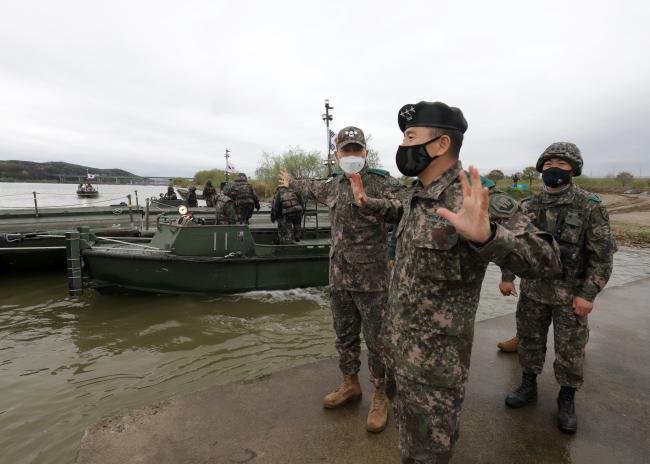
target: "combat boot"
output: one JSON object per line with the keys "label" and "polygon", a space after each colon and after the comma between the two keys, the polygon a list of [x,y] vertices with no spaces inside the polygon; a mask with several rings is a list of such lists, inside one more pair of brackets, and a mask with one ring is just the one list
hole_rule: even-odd
{"label": "combat boot", "polygon": [[536,375],[535,373],[524,370],[522,374],[522,382],[518,389],[508,394],[505,400],[506,405],[512,408],[519,408],[524,406],[529,403],[536,401],[537,397],[537,392]]}
{"label": "combat boot", "polygon": [[377,433],[383,431],[387,425],[388,415],[388,405],[389,401],[384,387],[377,387],[374,393],[371,401],[370,408],[367,419],[367,430],[370,432]]}
{"label": "combat boot", "polygon": [[344,381],[334,392],[330,393],[324,397],[324,407],[330,409],[339,407],[349,402],[361,399],[362,394],[361,387],[358,380],[358,375],[344,375]]}
{"label": "combat boot", "polygon": [[557,400],[558,410],[558,414],[557,419],[558,427],[562,432],[569,433],[575,433],[577,429],[577,419],[575,411],[574,397],[575,393],[575,388],[572,387],[562,386],[559,392]]}
{"label": "combat boot", "polygon": [[517,352],[518,347],[519,343],[519,338],[516,336],[506,341],[499,342],[497,345],[500,350],[508,353]]}

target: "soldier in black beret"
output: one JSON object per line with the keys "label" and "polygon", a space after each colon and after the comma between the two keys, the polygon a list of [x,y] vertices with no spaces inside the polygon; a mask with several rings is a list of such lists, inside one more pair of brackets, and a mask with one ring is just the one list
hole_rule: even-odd
{"label": "soldier in black beret", "polygon": [[449,463],[458,436],[460,413],[464,397],[472,346],[474,321],[485,271],[490,260],[520,275],[553,274],[559,270],[558,249],[551,236],[534,228],[515,202],[504,193],[482,187],[477,169],[470,166],[470,184],[458,158],[468,124],[460,110],[437,101],[403,105],[398,114],[398,123],[405,136],[396,153],[397,168],[406,176],[417,176],[418,180],[395,200],[367,197],[360,176],[350,175],[355,202],[364,209],[379,215],[389,222],[398,223],[395,265],[392,276],[383,339],[386,355],[386,364],[395,381],[394,411],[398,425],[402,463]]}

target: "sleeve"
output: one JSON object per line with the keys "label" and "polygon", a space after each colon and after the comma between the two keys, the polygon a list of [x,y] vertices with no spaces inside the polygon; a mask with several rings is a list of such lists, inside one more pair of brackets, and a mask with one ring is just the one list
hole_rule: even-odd
{"label": "sleeve", "polygon": [[402,203],[407,195],[408,189],[399,183],[396,179],[389,177],[382,187],[380,192],[381,198],[368,197],[368,202],[365,208],[384,218],[386,222],[393,224],[399,223],[403,212]]}
{"label": "sleeve", "polygon": [[278,195],[276,193],[272,199],[271,206],[270,220],[274,223],[278,216],[276,211],[277,205],[277,199]]}
{"label": "sleeve", "polygon": [[260,204],[259,199],[255,191],[251,185],[251,192],[253,197],[254,203],[255,208],[258,210],[260,209]]}
{"label": "sleeve", "polygon": [[515,274],[507,269],[502,268],[501,271],[502,275],[501,280],[503,282],[514,282],[515,278]]}
{"label": "sleeve", "polygon": [[315,201],[327,205],[327,198],[331,182],[314,180],[309,179],[301,180],[292,179],[289,184],[289,188],[293,190],[304,199]]}
{"label": "sleeve", "polygon": [[224,207],[225,211],[224,212],[231,222],[231,223],[236,224],[238,220],[236,212],[233,201],[228,201]]}
{"label": "sleeve", "polygon": [[493,238],[484,245],[470,244],[484,260],[491,261],[495,263],[512,274],[522,277],[533,278],[558,274],[561,270],[560,254],[558,245],[550,234],[538,230],[521,210],[517,204],[516,207],[497,217],[491,216],[491,221],[495,224],[496,228]]}
{"label": "sleeve", "polygon": [[606,208],[602,205],[598,204],[591,212],[585,235],[585,279],[575,294],[589,301],[593,301],[597,295],[606,285],[611,275],[613,266],[613,255],[616,251],[616,245],[612,237],[608,214]]}

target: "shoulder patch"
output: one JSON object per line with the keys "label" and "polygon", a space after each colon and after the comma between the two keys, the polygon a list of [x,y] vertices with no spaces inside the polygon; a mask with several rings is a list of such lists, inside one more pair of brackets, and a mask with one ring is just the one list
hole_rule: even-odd
{"label": "shoulder patch", "polygon": [[368,168],[367,171],[369,173],[375,174],[383,177],[387,177],[389,176],[389,172],[381,169],[375,168]]}
{"label": "shoulder patch", "polygon": [[489,214],[494,217],[505,218],[510,217],[518,210],[518,203],[511,197],[508,194],[501,192],[490,193],[489,200]]}
{"label": "shoulder patch", "polygon": [[588,199],[590,201],[597,203],[602,203],[602,201],[596,194],[592,193],[591,193]]}

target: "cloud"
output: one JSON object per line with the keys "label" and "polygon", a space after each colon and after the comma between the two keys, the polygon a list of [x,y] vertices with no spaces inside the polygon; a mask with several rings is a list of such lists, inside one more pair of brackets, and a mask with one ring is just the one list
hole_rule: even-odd
{"label": "cloud", "polygon": [[436,99],[462,108],[469,122],[462,158],[485,171],[496,168],[512,171],[531,164],[546,146],[557,139],[575,141],[585,153],[586,173],[600,175],[623,169],[650,173],[646,153],[650,140],[642,125],[648,119],[650,64],[645,47],[650,36],[644,20],[650,12],[646,2],[546,2],[539,4],[512,1],[435,4],[431,2],[329,2],[326,7],[298,1],[258,2],[169,2],[27,1],[6,3],[0,7],[0,158],[78,162],[104,168],[119,167],[144,175],[191,175],[198,170],[224,166],[224,150],[229,147],[236,167],[252,175],[264,151],[278,153],[290,146],[324,150],[326,130],[320,117],[325,97],[335,106],[333,128],[354,124],[371,134],[385,167],[397,175],[393,156],[401,137],[396,122],[397,109],[407,102]]}

